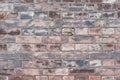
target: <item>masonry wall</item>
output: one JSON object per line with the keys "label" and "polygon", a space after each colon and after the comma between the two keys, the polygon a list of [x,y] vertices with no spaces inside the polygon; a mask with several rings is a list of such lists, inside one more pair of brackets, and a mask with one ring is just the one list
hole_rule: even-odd
{"label": "masonry wall", "polygon": [[120,0],[0,0],[0,80],[120,80]]}

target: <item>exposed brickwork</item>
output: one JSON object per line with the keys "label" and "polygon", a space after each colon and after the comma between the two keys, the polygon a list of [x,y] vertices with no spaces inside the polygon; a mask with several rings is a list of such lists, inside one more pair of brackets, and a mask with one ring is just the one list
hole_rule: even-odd
{"label": "exposed brickwork", "polygon": [[120,0],[0,0],[0,80],[120,80]]}

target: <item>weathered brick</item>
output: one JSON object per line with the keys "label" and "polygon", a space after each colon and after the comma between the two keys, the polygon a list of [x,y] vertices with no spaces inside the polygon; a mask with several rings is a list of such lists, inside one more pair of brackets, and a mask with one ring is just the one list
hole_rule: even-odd
{"label": "weathered brick", "polygon": [[74,33],[74,28],[66,28],[68,27],[62,29],[62,34],[65,35],[73,35]]}
{"label": "weathered brick", "polygon": [[75,60],[77,61],[70,60],[67,60],[63,61],[65,67],[86,67],[88,65],[88,61],[82,60]]}
{"label": "weathered brick", "polygon": [[75,36],[69,37],[69,42],[72,43],[88,43],[92,42],[92,41],[94,37],[92,36],[81,35],[79,36]]}
{"label": "weathered brick", "polygon": [[119,21],[120,23],[120,20],[110,20],[109,23],[109,27],[114,27],[112,26],[117,27],[120,25]]}
{"label": "weathered brick", "polygon": [[63,80],[75,80],[74,76],[63,76]]}
{"label": "weathered brick", "polygon": [[[83,5],[85,6],[84,9],[86,11],[94,11],[95,9],[95,5],[91,3],[89,4]],[[89,0],[86,0],[86,2],[89,2]]]}
{"label": "weathered brick", "polygon": [[52,18],[57,19],[55,18],[60,18],[60,14],[57,12],[53,11],[49,11],[49,17]]}
{"label": "weathered brick", "polygon": [[88,44],[75,44],[75,49],[81,51],[85,52],[88,51]]}
{"label": "weathered brick", "polygon": [[89,34],[92,35],[101,35],[101,31],[100,28],[90,28],[89,30]]}
{"label": "weathered brick", "polygon": [[99,44],[89,44],[89,51],[100,51],[101,49],[101,45]]}
{"label": "weathered brick", "polygon": [[120,12],[117,13],[118,17],[119,19],[120,17]]}
{"label": "weathered brick", "polygon": [[20,49],[21,45],[19,44],[9,44],[7,45],[8,51],[20,51]]}
{"label": "weathered brick", "polygon": [[18,60],[9,60],[8,63],[8,67],[11,68],[18,68],[22,67],[22,61]]}
{"label": "weathered brick", "polygon": [[111,69],[107,68],[109,69],[105,68],[98,68],[95,70],[95,74],[104,75],[109,76],[110,75],[114,75],[115,73],[114,74],[114,69]]}
{"label": "weathered brick", "polygon": [[24,35],[34,35],[34,29],[32,28],[23,28],[22,33]]}
{"label": "weathered brick", "polygon": [[61,45],[59,44],[50,44],[49,50],[52,51],[60,51],[60,49]]}
{"label": "weathered brick", "polygon": [[115,49],[115,45],[113,44],[103,44],[102,47],[103,47],[103,51],[113,51]]}
{"label": "weathered brick", "polygon": [[33,49],[37,52],[42,51],[47,51],[48,49],[48,48],[46,44],[35,44],[34,47],[36,49]]}
{"label": "weathered brick", "polygon": [[75,45],[73,44],[62,44],[61,46],[61,50],[66,51],[76,50],[75,49]]}
{"label": "weathered brick", "polygon": [[0,51],[6,51],[7,49],[7,45],[5,44],[0,44]]}
{"label": "weathered brick", "polygon": [[116,13],[112,12],[104,12],[102,15],[103,18],[115,18]]}
{"label": "weathered brick", "polygon": [[34,80],[34,76],[23,76],[22,79],[25,80]]}
{"label": "weathered brick", "polygon": [[70,69],[70,73],[73,74],[77,74],[75,73],[80,74],[89,74],[87,73],[91,74],[95,72],[95,70],[93,69],[81,69],[75,68],[77,69],[73,68],[75,69]]}
{"label": "weathered brick", "polygon": [[16,20],[11,20],[13,19],[9,20],[4,20],[2,23],[2,25],[8,28],[14,28],[18,27],[18,20],[14,19]]}
{"label": "weathered brick", "polygon": [[100,19],[102,17],[102,13],[92,12],[93,13],[89,13],[89,18],[98,19]]}
{"label": "weathered brick", "polygon": [[[23,70],[23,75],[40,75],[40,73],[39,69],[23,69],[22,72]],[[32,73],[31,74],[31,72],[32,72]]]}
{"label": "weathered brick", "polygon": [[103,66],[110,66],[108,67],[112,66],[115,66],[115,61],[113,60],[107,59],[109,60],[103,60],[102,63]]}
{"label": "weathered brick", "polygon": [[6,76],[0,76],[0,79],[3,80],[8,80],[8,77]]}
{"label": "weathered brick", "polygon": [[88,28],[75,28],[75,34],[78,35],[88,35]]}
{"label": "weathered brick", "polygon": [[13,11],[13,4],[1,3],[0,6],[0,11]]}
{"label": "weathered brick", "polygon": [[117,1],[115,0],[108,0],[110,1],[106,0],[103,0],[102,3],[115,3]]}
{"label": "weathered brick", "polygon": [[44,19],[48,17],[48,12],[46,11],[35,11],[34,13],[34,17],[38,19],[41,18],[39,19]]}
{"label": "weathered brick", "polygon": [[56,69],[47,69],[43,71],[43,74],[52,75],[68,75],[69,73],[69,69],[67,68],[58,68]]}
{"label": "weathered brick", "polygon": [[33,15],[34,17],[34,12],[20,12],[19,16],[20,14],[20,19],[32,19]]}
{"label": "weathered brick", "polygon": [[63,12],[62,14],[62,18],[65,19],[74,19],[75,18],[75,14],[72,12]]}
{"label": "weathered brick", "polygon": [[102,80],[115,80],[114,76],[104,76],[103,75]]}
{"label": "weathered brick", "polygon": [[7,34],[6,30],[2,28],[0,30],[0,35],[4,35]]}
{"label": "weathered brick", "polygon": [[50,28],[49,31],[50,35],[58,36],[62,35],[61,34],[62,29],[60,28]]}
{"label": "weathered brick", "polygon": [[8,34],[9,35],[20,35],[20,30],[18,29],[13,29],[9,31]]}
{"label": "weathered brick", "polygon": [[97,67],[102,66],[101,60],[91,60],[89,64],[90,64],[90,67]]}
{"label": "weathered brick", "polygon": [[59,76],[49,76],[49,80],[61,80],[63,79]]}
{"label": "weathered brick", "polygon": [[0,20],[2,20],[6,18],[7,16],[7,14],[5,13],[0,13]]}
{"label": "weathered brick", "polygon": [[42,37],[40,36],[17,36],[16,41],[18,43],[41,43],[42,41]]}
{"label": "weathered brick", "polygon": [[103,3],[97,5],[97,7],[98,10],[111,10],[112,9],[112,5],[110,4],[101,4]]}
{"label": "weathered brick", "polygon": [[9,80],[22,80],[21,76],[11,76],[10,75]]}
{"label": "weathered brick", "polygon": [[36,80],[48,80],[48,76],[36,76]]}
{"label": "weathered brick", "polygon": [[14,10],[17,12],[27,11],[28,9],[29,8],[25,5],[21,5],[17,4],[19,5],[14,5]]}
{"label": "weathered brick", "polygon": [[39,28],[35,28],[35,35],[39,36],[43,35],[47,35],[48,33],[48,29],[47,28],[43,28],[37,27]]}

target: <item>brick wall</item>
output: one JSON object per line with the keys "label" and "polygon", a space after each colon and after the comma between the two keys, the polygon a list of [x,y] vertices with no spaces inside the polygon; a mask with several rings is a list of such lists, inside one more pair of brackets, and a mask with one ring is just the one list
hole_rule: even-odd
{"label": "brick wall", "polygon": [[120,80],[120,0],[0,0],[0,80]]}

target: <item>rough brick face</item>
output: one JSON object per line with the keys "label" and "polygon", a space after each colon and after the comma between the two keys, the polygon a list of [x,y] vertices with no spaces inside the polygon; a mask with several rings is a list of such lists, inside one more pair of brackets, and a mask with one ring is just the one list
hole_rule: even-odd
{"label": "rough brick face", "polygon": [[120,80],[120,0],[0,0],[0,80]]}

